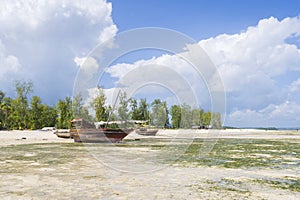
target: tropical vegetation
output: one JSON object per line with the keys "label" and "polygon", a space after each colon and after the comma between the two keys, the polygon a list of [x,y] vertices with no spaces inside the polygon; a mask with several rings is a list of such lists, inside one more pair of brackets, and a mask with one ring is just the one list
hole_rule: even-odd
{"label": "tropical vegetation", "polygon": [[[98,88],[93,99],[89,105],[84,105],[82,96],[79,94],[72,98],[68,97],[58,100],[55,106],[44,104],[39,96],[32,95],[33,91],[33,83],[30,81],[15,81],[16,98],[7,97],[4,92],[0,90],[0,129],[14,130],[35,129],[40,129],[44,127],[55,127],[61,129],[65,129],[70,128],[70,120],[77,117],[81,117],[93,121],[121,120],[119,121],[141,120],[149,123],[149,125],[161,128],[189,128],[194,127],[203,128],[207,127],[222,128],[221,117],[219,113],[206,112],[202,109],[198,108],[193,108],[187,104],[168,106],[166,101],[156,98],[153,102],[149,102],[144,98],[138,100],[134,98],[127,98],[126,92],[121,92],[118,96],[118,106],[107,104],[105,94],[103,88]],[[91,109],[93,114],[90,114]]]}

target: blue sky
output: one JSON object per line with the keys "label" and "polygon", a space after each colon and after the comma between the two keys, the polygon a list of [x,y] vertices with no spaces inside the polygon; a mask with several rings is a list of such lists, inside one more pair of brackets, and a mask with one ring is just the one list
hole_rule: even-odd
{"label": "blue sky", "polygon": [[[296,0],[268,0],[262,1],[256,0],[246,1],[236,0],[204,1],[132,0],[90,0],[84,1],[76,0],[56,1],[46,2],[41,0],[13,1],[4,0],[0,6],[0,89],[10,96],[14,96],[14,88],[13,84],[15,80],[32,80],[34,84],[34,94],[41,96],[44,103],[53,104],[59,99],[72,95],[74,82],[81,65],[91,50],[98,44],[105,41],[121,32],[136,28],[151,27],[159,27],[171,29],[182,33],[194,39],[206,52],[216,67],[224,85],[227,101],[225,125],[236,126],[257,126],[300,127],[300,18],[300,3]],[[179,72],[186,72],[180,61],[171,56],[162,56],[162,52],[152,51],[134,53],[125,58],[120,58],[111,68],[108,74],[113,80],[120,80],[128,71],[148,63],[171,65]],[[98,67],[95,63],[91,67]],[[112,88],[106,92],[111,92]]]}
{"label": "blue sky", "polygon": [[216,36],[223,33],[232,34],[245,30],[248,26],[255,25],[261,19],[273,16],[280,19],[297,16],[300,8],[299,1],[295,0],[281,1],[283,0],[255,0],[251,1],[231,0],[193,0],[183,1],[155,0],[151,1],[145,0],[111,0],[108,2],[112,2],[113,6],[112,16],[114,21],[118,26],[119,31],[123,31],[134,28],[149,26],[169,28],[179,31],[197,40],[205,39]]}

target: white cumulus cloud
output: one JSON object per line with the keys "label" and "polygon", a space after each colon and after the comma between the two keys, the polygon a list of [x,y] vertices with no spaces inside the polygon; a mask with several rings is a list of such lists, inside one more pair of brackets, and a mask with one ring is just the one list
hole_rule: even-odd
{"label": "white cumulus cloud", "polygon": [[116,25],[113,24],[113,25],[106,27],[100,35],[99,38],[99,42],[101,43],[106,42],[106,41],[111,39],[116,35],[117,31],[117,29]]}
{"label": "white cumulus cloud", "polygon": [[[23,79],[27,80],[31,79],[34,83],[34,90],[35,94],[39,94],[47,103],[55,103],[57,99],[72,95],[72,90],[73,84],[78,68],[74,60],[79,61],[79,58],[86,57],[89,52],[99,43],[99,38],[105,39],[109,36],[113,38],[118,30],[111,17],[112,5],[104,0],[89,0],[85,1],[77,0],[55,0],[51,1],[35,0],[5,0],[1,1],[0,12],[0,38],[1,44],[0,53],[1,75],[3,76],[9,72],[12,74],[9,81],[0,78],[0,84],[3,90],[10,95],[13,93],[13,80]],[[95,64],[89,67],[95,67]]]}
{"label": "white cumulus cloud", "polygon": [[[300,21],[299,17],[291,18],[286,18],[281,21],[273,17],[259,21],[258,26],[250,27],[245,31],[238,34],[230,35],[225,34],[205,40],[200,41],[199,43],[206,51],[214,62],[218,67],[223,78],[227,92],[239,90],[245,86],[254,83],[250,80],[253,75],[262,74],[266,75],[261,83],[270,83],[272,78],[283,74],[290,70],[300,71],[300,67],[299,63],[300,57],[300,51],[297,46],[286,42],[286,39],[300,35]],[[256,85],[257,89],[260,86],[264,87],[266,85]]]}
{"label": "white cumulus cloud", "polygon": [[5,48],[0,39],[0,75],[0,79],[5,80],[7,79],[5,77],[13,74],[14,73],[18,72],[21,68],[21,66],[19,62],[18,58],[13,55],[7,55]]}
{"label": "white cumulus cloud", "polygon": [[227,116],[226,121],[227,125],[235,125],[239,124],[239,126],[246,127],[254,126],[255,127],[273,127],[299,127],[300,119],[300,105],[295,102],[286,101],[281,104],[275,105],[271,104],[264,108],[260,110],[255,110],[249,109],[239,110],[232,112]]}
{"label": "white cumulus cloud", "polygon": [[227,93],[228,110],[230,114],[227,117],[227,122],[232,125],[243,126],[296,126],[299,121],[299,106],[296,102],[300,100],[300,97],[298,93],[300,72],[300,51],[296,44],[286,42],[291,38],[295,39],[299,38],[300,32],[300,17],[286,18],[281,21],[273,17],[269,18],[260,20],[256,26],[249,27],[240,33],[232,35],[223,34],[216,37],[198,42],[206,51],[212,60],[216,65],[223,80],[225,89]]}
{"label": "white cumulus cloud", "polygon": [[[194,67],[184,59],[178,55],[163,54],[159,57],[154,57],[148,60],[139,60],[131,64],[127,63],[122,63],[116,64],[106,69],[106,72],[110,74],[110,77],[117,78],[116,82],[119,87],[123,86],[128,86],[128,92],[132,94],[132,90],[136,90],[146,85],[150,86],[152,83],[152,86],[156,85],[166,89],[175,94],[180,99],[181,103],[192,103],[194,107],[197,98],[198,103],[207,108],[209,107],[209,101],[210,95],[206,85],[208,80],[196,71]],[[158,99],[161,95],[157,87],[147,87],[147,91],[148,95],[157,96]]]}
{"label": "white cumulus cloud", "polygon": [[300,17],[286,18],[281,21],[273,17],[260,20],[256,26],[249,27],[244,31],[234,35],[223,34],[216,37],[200,41],[199,43],[205,50],[216,65],[223,80],[225,89],[227,93],[229,110],[238,109],[250,109],[259,110],[271,104],[280,104],[295,94],[288,95],[288,90],[294,91],[297,86],[295,78],[296,73],[300,76],[300,51],[296,44],[286,42],[290,39],[297,39],[300,35]]}
{"label": "white cumulus cloud", "polygon": [[298,79],[292,82],[289,89],[290,91],[290,92],[294,93],[295,92],[299,92],[300,88],[300,78],[298,78]]}
{"label": "white cumulus cloud", "polygon": [[[271,125],[276,126],[276,121],[281,119],[286,123],[292,125],[289,121],[298,119],[298,114],[299,107],[297,103],[300,99],[299,92],[300,84],[299,80],[300,74],[300,50],[296,43],[290,42],[299,40],[300,34],[300,18],[296,17],[279,20],[273,17],[260,20],[257,25],[249,27],[245,30],[233,35],[223,34],[213,38],[202,40],[198,43],[206,52],[218,70],[223,82],[227,96],[227,105],[228,117],[227,122],[237,126],[242,125]],[[178,56],[166,55],[148,60],[140,60],[131,64],[125,63],[116,64],[107,70],[111,76],[120,79],[133,70],[147,64],[152,64],[170,66],[179,74],[183,77],[188,77],[189,84],[197,83],[197,79],[194,79],[194,72],[189,70],[188,64],[179,59]],[[255,119],[252,124],[250,123],[251,119]],[[162,73],[159,77],[164,78]],[[193,51],[192,47],[189,51]]]}

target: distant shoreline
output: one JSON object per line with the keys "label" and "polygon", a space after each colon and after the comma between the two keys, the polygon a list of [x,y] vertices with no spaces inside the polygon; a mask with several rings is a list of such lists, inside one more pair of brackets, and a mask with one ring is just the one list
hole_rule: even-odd
{"label": "distant shoreline", "polygon": [[[134,132],[130,133],[123,141],[147,138],[160,139],[168,138],[181,139],[194,139],[196,138],[203,139],[207,138],[224,139],[228,138],[245,139],[300,139],[300,131],[292,130],[270,130],[248,129],[195,129],[197,130],[189,129],[160,129],[156,136],[145,136],[139,135]],[[25,130],[21,131],[17,130],[6,131],[2,130],[0,133],[0,146],[15,145],[23,144],[42,143],[74,143],[73,139],[68,139],[58,138],[52,131],[30,130]]]}

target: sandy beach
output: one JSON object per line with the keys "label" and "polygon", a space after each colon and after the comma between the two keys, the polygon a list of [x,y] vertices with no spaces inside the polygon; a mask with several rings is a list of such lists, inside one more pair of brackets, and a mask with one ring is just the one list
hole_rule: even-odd
{"label": "sandy beach", "polygon": [[54,131],[42,131],[38,130],[34,131],[17,131],[13,130],[15,131],[0,131],[0,146],[14,145],[27,144],[40,143],[44,143],[69,142],[74,142],[70,139],[68,140],[60,138],[59,138],[52,132]]}
{"label": "sandy beach", "polygon": [[[169,138],[182,139],[187,138],[191,139],[196,138],[234,138],[248,139],[252,138],[259,139],[300,139],[300,131],[293,130],[287,131],[274,131],[270,130],[268,131],[264,130],[252,129],[238,129],[216,130],[187,130],[184,129],[180,130],[159,130],[156,136],[145,136],[139,135],[134,132],[130,133],[125,139],[126,140],[138,139],[143,138],[153,138],[160,139]],[[74,141],[71,139],[67,139],[59,138],[51,131],[43,131],[39,130],[31,131],[0,131],[0,146],[13,145],[25,144],[40,143],[54,143],[58,142],[67,143]]]}
{"label": "sandy beach", "polygon": [[[161,162],[160,158],[173,157],[172,150],[165,154],[161,153],[172,145],[167,145],[166,141],[174,141],[183,143],[192,139],[199,139],[216,138],[228,145],[233,141],[244,141],[251,140],[251,144],[256,140],[262,141],[259,145],[269,146],[274,143],[265,144],[264,141],[288,143],[286,142],[300,143],[300,133],[296,131],[282,131],[246,130],[239,129],[235,130],[160,130],[156,136],[141,136],[133,132],[120,144],[99,144],[95,145],[77,144],[71,139],[58,138],[52,131],[0,131],[0,164],[1,168],[0,175],[0,199],[144,199],[299,199],[300,161],[298,149],[294,155],[286,155],[290,159],[284,161],[282,154],[273,160],[294,163],[288,167],[277,168],[267,167],[221,167],[217,165],[208,166],[193,164],[197,161],[187,162]],[[288,181],[293,183],[291,187],[277,186],[272,183],[277,180]],[[274,156],[262,151],[250,156]],[[161,144],[165,144],[162,149],[155,147]],[[231,151],[239,151],[231,147]]]}

